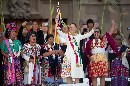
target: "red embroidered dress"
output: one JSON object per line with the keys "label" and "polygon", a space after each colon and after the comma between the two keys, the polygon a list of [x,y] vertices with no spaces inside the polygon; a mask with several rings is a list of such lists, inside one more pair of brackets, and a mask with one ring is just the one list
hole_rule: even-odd
{"label": "red embroidered dress", "polygon": [[108,60],[106,56],[106,50],[108,45],[110,45],[113,49],[114,51],[115,49],[115,53],[116,51],[119,56],[119,53],[117,47],[114,45],[115,43],[112,37],[107,33],[106,34],[103,38],[97,40],[93,39],[94,40],[89,40],[86,45],[86,49],[85,51],[86,55],[90,55],[90,59],[89,70],[89,77],[93,77],[91,78],[95,77],[104,76],[108,76]]}

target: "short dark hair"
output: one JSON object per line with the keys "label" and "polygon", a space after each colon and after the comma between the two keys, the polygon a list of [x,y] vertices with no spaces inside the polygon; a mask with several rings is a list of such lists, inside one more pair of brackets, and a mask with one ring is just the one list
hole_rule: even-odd
{"label": "short dark hair", "polygon": [[94,25],[94,21],[92,19],[88,19],[86,24],[88,25],[89,23],[93,23]]}
{"label": "short dark hair", "polygon": [[37,33],[35,31],[31,31],[27,34],[25,42],[28,43],[31,35],[34,34],[35,34],[37,40]]}
{"label": "short dark hair", "polygon": [[51,34],[48,34],[46,37],[46,41],[48,41],[48,39],[52,37],[53,38],[55,37]]}
{"label": "short dark hair", "polygon": [[76,23],[71,23],[70,26],[72,24],[76,26],[74,27],[77,27]]}
{"label": "short dark hair", "polygon": [[101,29],[99,28],[95,28],[98,29],[99,29],[100,35],[101,33]]}

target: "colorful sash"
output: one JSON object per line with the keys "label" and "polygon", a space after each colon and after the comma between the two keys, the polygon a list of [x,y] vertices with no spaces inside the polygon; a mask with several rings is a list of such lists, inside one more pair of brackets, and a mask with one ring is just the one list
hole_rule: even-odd
{"label": "colorful sash", "polygon": [[[10,45],[8,39],[5,39],[5,42],[9,52],[11,56],[10,58],[9,57],[8,66],[8,70],[7,77],[9,81],[9,84],[11,84],[15,82],[15,75],[14,62],[14,56],[12,51],[11,50]],[[11,64],[11,59],[9,59],[12,58],[12,62]]]}
{"label": "colorful sash", "polygon": [[[76,67],[80,67],[82,63],[81,55],[80,55],[80,48],[75,38],[73,37],[73,39],[71,39],[70,35],[68,35],[68,39],[69,39],[72,48],[76,57]],[[78,47],[78,51],[74,49],[74,46]],[[75,43],[73,44],[73,43]],[[75,44],[75,45],[74,45]]]}

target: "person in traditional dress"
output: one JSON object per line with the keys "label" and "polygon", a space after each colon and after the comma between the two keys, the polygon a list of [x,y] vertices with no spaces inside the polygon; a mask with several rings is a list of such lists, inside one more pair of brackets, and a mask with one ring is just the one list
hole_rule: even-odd
{"label": "person in traditional dress", "polygon": [[6,30],[5,35],[6,39],[4,39],[1,45],[1,51],[4,57],[3,58],[4,77],[4,84],[5,86],[9,85],[22,86],[23,80],[20,62],[20,55],[22,47],[21,43],[18,39],[17,41],[16,29],[17,31],[16,25],[13,21],[12,23],[9,23]]}
{"label": "person in traditional dress", "polygon": [[[66,57],[66,65],[67,73],[69,70],[68,76],[65,77],[70,81],[71,84],[72,82],[72,78],[76,79],[75,80],[75,83],[79,83],[79,78],[84,78],[84,74],[82,60],[80,54],[80,48],[79,46],[80,40],[90,37],[94,32],[93,28],[88,34],[83,34],[85,35],[78,34],[76,33],[77,27],[75,23],[70,24],[69,31],[69,33],[67,34],[63,33],[60,29],[60,27],[57,27],[58,23],[58,19],[56,22],[56,28],[59,35],[63,37],[66,41],[67,45],[67,48],[65,53]],[[64,74],[66,73],[65,71]]]}
{"label": "person in traditional dress", "polygon": [[[1,52],[1,46],[0,47],[0,70],[1,70],[0,74],[1,80],[0,81],[0,85],[4,86],[3,85],[4,79],[3,75],[4,75],[3,67],[3,63],[2,65],[3,61],[3,56]],[[4,40],[4,32],[3,32],[1,33],[0,34],[0,45],[1,45],[3,40]]]}
{"label": "person in traditional dress", "polygon": [[[115,38],[116,43],[118,47],[118,50],[122,55],[120,59],[118,56],[114,55],[112,56],[115,56],[115,59],[112,60],[111,65],[110,71],[111,81],[111,86],[128,86],[128,82],[129,70],[129,66],[126,56],[128,47],[124,45],[122,45],[122,38],[123,38],[119,33]],[[113,54],[115,54],[114,51]]]}
{"label": "person in traditional dress", "polygon": [[42,57],[44,61],[44,71],[41,72],[43,72],[44,82],[45,86],[58,86],[58,85],[63,83],[63,81],[61,75],[61,58],[64,54],[59,45],[55,43],[54,42],[54,36],[52,34],[48,34],[46,39],[47,41],[48,42],[44,45],[42,45],[41,51],[41,55],[44,57]]}
{"label": "person in traditional dress", "polygon": [[[62,70],[61,77],[65,80],[67,76],[70,76],[70,70],[67,70],[66,65],[66,56],[65,54],[62,58]],[[65,39],[59,35],[60,45],[61,48],[63,52],[66,52],[67,44]],[[62,32],[66,34],[68,34],[68,26],[64,26],[63,28],[62,26]],[[71,83],[71,82],[68,78],[67,80],[67,84]]]}
{"label": "person in traditional dress", "polygon": [[94,34],[95,39],[90,40],[87,42],[85,52],[88,57],[89,57],[90,61],[88,69],[89,69],[89,77],[93,78],[92,79],[92,86],[97,86],[97,79],[99,76],[100,80],[100,86],[105,86],[105,77],[108,76],[108,60],[106,56],[106,50],[108,45],[110,45],[113,50],[120,56],[120,52],[119,54],[117,47],[113,44],[115,44],[114,39],[110,36],[113,32],[115,28],[115,24],[113,20],[112,22],[112,26],[110,32],[111,33],[107,33],[101,38],[100,39],[101,30],[99,28],[95,29]]}
{"label": "person in traditional dress", "polygon": [[39,61],[40,57],[40,51],[41,47],[40,45],[36,43],[36,32],[31,31],[33,32],[28,33],[27,38],[28,36],[27,40],[28,39],[27,43],[23,45],[23,52],[22,56],[25,60],[24,67],[25,65],[24,72],[24,85],[33,85],[31,84],[37,85],[41,84],[41,79],[40,75],[41,77],[40,68],[41,70]]}

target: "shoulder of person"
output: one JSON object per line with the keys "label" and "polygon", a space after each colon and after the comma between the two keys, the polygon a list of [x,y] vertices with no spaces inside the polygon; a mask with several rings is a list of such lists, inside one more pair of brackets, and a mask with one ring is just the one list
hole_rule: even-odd
{"label": "shoulder of person", "polygon": [[36,47],[40,49],[41,49],[41,46],[38,44],[36,44]]}
{"label": "shoulder of person", "polygon": [[43,33],[42,30],[38,30],[38,33]]}

